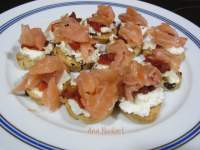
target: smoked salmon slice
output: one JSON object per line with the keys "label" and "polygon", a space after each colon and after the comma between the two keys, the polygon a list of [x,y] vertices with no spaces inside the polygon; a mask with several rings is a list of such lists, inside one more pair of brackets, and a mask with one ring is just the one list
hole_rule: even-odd
{"label": "smoked salmon slice", "polygon": [[123,22],[132,22],[137,25],[145,26],[149,25],[148,24],[145,18],[137,12],[134,8],[130,7],[128,7],[126,11],[126,13],[124,13],[120,15],[119,14],[119,19]]}
{"label": "smoked salmon slice", "polygon": [[161,74],[159,70],[155,67],[150,64],[146,64],[144,65],[140,64],[135,61],[132,61],[131,66],[130,64],[129,72],[124,75],[123,82],[125,85],[124,89],[125,91],[125,96],[127,100],[133,100],[133,92],[135,92],[139,90],[141,88],[145,86],[151,86],[158,85],[161,81]]}
{"label": "smoked salmon slice", "polygon": [[16,94],[21,93],[19,92],[23,92],[28,89],[31,89],[37,86],[40,82],[42,78],[42,76],[38,75],[32,75],[26,74],[20,83],[21,84],[19,84],[14,88],[12,92]]}
{"label": "smoked salmon slice", "polygon": [[74,23],[72,22],[67,25],[69,26],[60,26],[54,29],[54,33],[53,31],[55,38],[55,40],[60,42],[63,41],[68,42],[66,43],[75,42],[83,43],[85,42],[89,42],[89,37],[88,28],[79,24],[78,22]]}
{"label": "smoked salmon slice", "polygon": [[89,56],[94,49],[92,45],[96,43],[96,41],[89,37],[89,33],[88,26],[84,26],[80,24],[77,20],[78,20],[75,15],[66,16],[68,15],[64,16],[61,19],[54,22],[50,24],[49,30],[51,30],[54,34],[55,38],[55,42],[59,42],[63,41],[71,46],[74,50],[79,51],[81,52],[83,59],[86,63],[90,61],[88,60]]}
{"label": "smoked salmon slice", "polygon": [[71,17],[67,15],[64,16],[61,17],[61,18],[50,23],[50,25],[49,25],[47,30],[50,31],[55,32],[53,31],[57,28],[61,28],[65,26],[68,26],[68,24],[75,23],[79,22],[73,17]]}
{"label": "smoked salmon slice", "polygon": [[57,84],[64,70],[66,70],[65,66],[62,61],[60,61],[58,57],[54,56],[46,56],[46,57],[40,60],[32,67],[31,67],[29,71],[24,77],[20,84],[16,86],[13,90],[14,95],[15,94],[18,94],[19,92],[23,92],[27,90],[32,90],[32,89],[37,87],[41,89],[41,84],[45,85],[45,89],[42,85],[43,95],[42,99],[44,104],[48,106],[51,111],[55,111],[60,106],[59,93],[60,95],[58,88],[57,89]]}
{"label": "smoked salmon slice", "polygon": [[27,89],[28,82],[29,78],[29,75],[27,74],[23,77],[22,82],[19,83],[21,84],[19,84],[11,91],[15,94],[17,94],[17,93],[25,91],[25,89]]}
{"label": "smoked salmon slice", "polygon": [[163,49],[156,49],[152,51],[152,54],[146,56],[146,58],[151,60],[164,62],[165,63],[169,65],[170,67],[170,71],[171,69],[174,70],[178,70],[180,67],[181,62],[183,61],[183,57],[179,55],[176,55],[172,54],[169,52]]}
{"label": "smoked salmon slice", "polygon": [[39,28],[32,28],[32,29],[27,25],[22,25],[20,40],[19,40],[22,47],[27,47],[31,49],[39,50],[43,50],[44,45],[45,47],[46,40],[45,36],[41,29]]}
{"label": "smoked salmon slice", "polygon": [[134,24],[135,23],[130,22],[126,22],[124,26],[121,26],[118,35],[119,33],[119,36],[126,40],[128,44],[132,47],[141,46],[143,41],[143,37],[142,32],[139,26]]}
{"label": "smoked salmon slice", "polygon": [[36,75],[43,74],[52,73],[56,71],[61,71],[65,69],[65,66],[61,60],[56,56],[46,56],[46,57],[36,62],[36,64],[30,68],[29,73],[31,75]]}
{"label": "smoked salmon slice", "polygon": [[88,22],[93,22],[98,23],[102,25],[108,26],[113,23],[114,19],[115,19],[115,15],[113,10],[111,6],[101,5],[100,6],[99,4],[98,9],[96,13],[92,15],[92,17],[88,19],[90,21]]}
{"label": "smoked salmon slice", "polygon": [[80,47],[80,51],[82,55],[82,57],[84,61],[84,62],[88,63],[92,60],[89,59],[89,57],[92,53],[93,51],[94,53],[94,49],[95,50],[93,46],[96,42],[95,40],[91,39],[86,43],[81,43]]}
{"label": "smoked salmon slice", "polygon": [[82,71],[79,76],[77,80],[78,91],[79,91],[81,99],[80,99],[83,106],[90,114],[92,119],[103,119],[110,111],[118,99],[118,89],[117,85],[119,80],[118,79],[118,73],[110,69],[102,69],[100,70],[86,71]]}
{"label": "smoked salmon slice", "polygon": [[65,15],[58,20],[54,21],[49,25],[48,30],[52,31],[55,37],[55,42],[59,42],[64,41],[67,43],[71,43],[75,42],[82,43],[87,42],[89,41],[89,37],[88,28],[89,27],[81,25],[77,18],[74,17],[74,15]]}
{"label": "smoked salmon slice", "polygon": [[115,41],[115,42],[108,46],[108,53],[112,53],[115,54],[114,61],[110,64],[112,65],[110,65],[112,69],[117,70],[120,75],[122,75],[129,69],[132,59],[132,55],[130,51],[128,51],[128,49],[124,41],[122,40],[119,40]]}
{"label": "smoked salmon slice", "polygon": [[156,44],[164,48],[179,47],[183,47],[185,44],[187,40],[186,38],[178,36],[177,32],[171,27],[169,25],[162,23],[164,24],[158,25],[160,26],[155,27],[149,31],[152,36],[153,37]]}
{"label": "smoked salmon slice", "polygon": [[46,88],[45,93],[43,97],[43,101],[46,106],[48,106],[48,107],[51,111],[55,111],[58,107],[59,108],[61,102],[60,101],[59,96],[59,92],[56,84],[56,80],[55,77],[52,77],[49,82],[48,85],[47,90]]}
{"label": "smoked salmon slice", "polygon": [[156,27],[161,31],[169,34],[173,36],[178,36],[178,33],[174,30],[176,29],[174,29],[169,25],[166,23],[160,23],[162,24]]}

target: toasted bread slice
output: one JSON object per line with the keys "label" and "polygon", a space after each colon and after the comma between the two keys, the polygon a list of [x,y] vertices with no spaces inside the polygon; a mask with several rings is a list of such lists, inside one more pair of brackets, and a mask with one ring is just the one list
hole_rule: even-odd
{"label": "toasted bread slice", "polygon": [[116,35],[117,31],[117,28],[113,28],[112,31],[113,32],[104,33],[99,34],[101,35],[96,34],[91,36],[100,43],[102,44],[106,44],[112,41],[110,41],[110,37],[113,35]]}
{"label": "toasted bread slice", "polygon": [[113,110],[110,110],[110,111],[105,118],[101,119],[96,119],[94,120],[93,118],[87,117],[83,115],[78,115],[73,112],[70,105],[68,104],[67,99],[65,105],[68,112],[71,117],[77,120],[80,120],[87,124],[94,124],[104,120],[109,116],[111,115],[109,114],[111,114]]}
{"label": "toasted bread slice", "polygon": [[161,104],[158,105],[153,107],[150,109],[150,111],[149,116],[147,116],[143,117],[135,114],[134,113],[130,114],[127,113],[122,111],[124,115],[128,118],[133,121],[135,121],[139,123],[143,123],[146,124],[151,123],[156,120],[156,119],[158,116],[160,112]]}
{"label": "toasted bread slice", "polygon": [[53,54],[59,57],[65,64],[69,69],[69,70],[73,72],[80,71],[85,69],[89,69],[92,68],[93,64],[94,63],[82,64],[82,62],[78,62],[74,59],[76,58],[74,58],[65,54],[59,47],[55,47],[53,51]]}
{"label": "toasted bread slice", "polygon": [[17,53],[16,55],[16,59],[18,64],[20,67],[20,68],[25,70],[28,69],[33,66],[36,62],[36,60],[31,59],[27,56],[20,54],[22,53]]}
{"label": "toasted bread slice", "polygon": [[64,55],[66,54],[62,51],[63,50],[58,47],[55,47],[53,51],[53,54],[58,56],[65,64],[70,70],[71,71],[79,71],[81,70],[81,66],[80,62],[78,62],[73,58],[67,55]]}

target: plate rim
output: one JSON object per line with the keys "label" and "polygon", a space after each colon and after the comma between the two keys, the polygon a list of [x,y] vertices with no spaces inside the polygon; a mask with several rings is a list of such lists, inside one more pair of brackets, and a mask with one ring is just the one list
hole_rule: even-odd
{"label": "plate rim", "polygon": [[[80,5],[89,4],[93,5],[102,4],[109,4],[109,5],[118,7],[125,8],[128,6],[134,7],[135,8],[139,11],[146,14],[150,15],[168,23],[178,29],[189,37],[194,42],[196,46],[200,48],[200,40],[185,28],[169,19],[154,12],[149,11],[142,8],[136,7],[132,5],[129,5],[115,2],[101,1],[66,1],[68,2],[63,2],[46,5],[25,12],[15,17],[14,17],[2,25],[0,27],[0,34],[2,33],[11,26],[15,23],[19,21],[24,18],[39,12],[50,9],[60,7],[74,5]],[[1,127],[9,133],[25,143],[32,146],[36,148],[43,149],[49,148],[58,149],[63,149],[38,140],[30,136],[18,129],[7,120],[0,113],[0,119]],[[190,141],[191,140],[200,133],[200,120],[194,127],[181,136],[176,139],[172,141],[157,147],[153,148],[154,149],[176,148]],[[15,129],[16,130],[22,135],[28,136],[32,141],[27,142],[25,138],[23,136],[19,137],[14,134],[15,132],[16,134]],[[35,144],[34,140],[38,141],[39,145],[36,144],[38,146],[43,146],[41,147],[35,147]],[[22,6],[21,4],[20,6],[16,6],[18,7]]]}

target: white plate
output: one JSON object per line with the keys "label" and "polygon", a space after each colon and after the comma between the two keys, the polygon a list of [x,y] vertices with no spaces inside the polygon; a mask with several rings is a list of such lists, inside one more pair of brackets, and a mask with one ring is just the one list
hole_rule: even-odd
{"label": "white plate", "polygon": [[[162,149],[178,147],[187,142],[197,135],[200,131],[200,105],[199,96],[200,82],[199,78],[200,72],[199,68],[200,64],[200,29],[189,21],[175,14],[156,6],[142,2],[130,0],[121,0],[114,2],[116,0],[104,1],[75,1],[71,2],[66,0],[38,0],[15,8],[0,15],[0,39],[1,43],[0,48],[0,70],[0,99],[0,114],[1,112],[0,120],[2,128],[20,140],[38,149],[94,149],[107,149],[111,148],[116,149],[141,149],[158,148]],[[186,55],[186,59],[181,67],[183,74],[183,82],[181,88],[175,92],[167,93],[166,98],[159,117],[155,122],[149,125],[144,125],[133,123],[120,114],[115,115],[98,124],[92,125],[86,125],[72,119],[67,115],[66,110],[63,108],[53,114],[44,108],[38,106],[29,100],[21,97],[17,97],[11,94],[11,90],[15,84],[21,77],[23,73],[17,66],[15,60],[16,47],[20,32],[21,24],[28,24],[46,29],[47,26],[51,21],[56,19],[68,12],[75,11],[79,16],[84,17],[91,15],[96,9],[97,5],[105,3],[111,5],[117,14],[124,12],[126,7],[129,5],[134,7],[146,17],[150,25],[157,25],[162,22],[166,22],[173,26],[181,35],[188,38]],[[33,109],[37,111],[29,111]],[[97,131],[92,133],[89,131]]]}

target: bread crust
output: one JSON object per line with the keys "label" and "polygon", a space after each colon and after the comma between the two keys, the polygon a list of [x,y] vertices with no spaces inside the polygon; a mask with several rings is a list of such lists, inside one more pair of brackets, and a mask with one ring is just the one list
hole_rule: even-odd
{"label": "bread crust", "polygon": [[35,64],[37,60],[30,59],[29,57],[24,55],[20,53],[17,53],[16,55],[16,59],[18,64],[20,67],[20,68],[25,70],[30,68]]}

